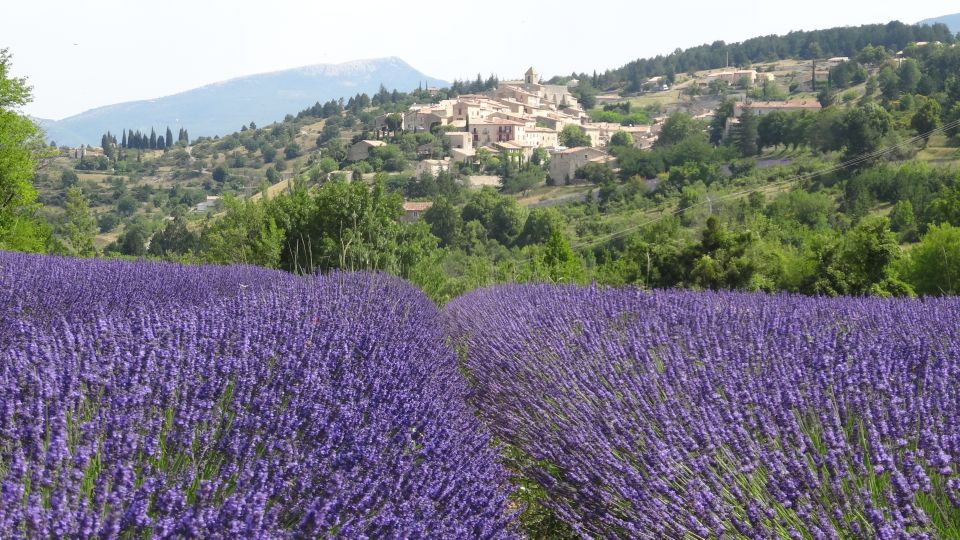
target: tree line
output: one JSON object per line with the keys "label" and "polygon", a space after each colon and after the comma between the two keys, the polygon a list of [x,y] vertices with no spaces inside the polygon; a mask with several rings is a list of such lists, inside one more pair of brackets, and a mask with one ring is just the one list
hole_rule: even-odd
{"label": "tree line", "polygon": [[885,24],[873,24],[856,27],[842,27],[811,31],[794,31],[782,36],[774,35],[758,37],[735,43],[719,41],[673,52],[669,54],[632,61],[621,67],[594,76],[584,73],[571,75],[582,81],[591,81],[593,87],[606,88],[626,84],[626,90],[632,92],[639,91],[644,80],[656,76],[664,76],[732,66],[743,66],[792,58],[817,59],[845,56],[852,57],[867,46],[882,47],[896,52],[915,42],[940,42],[951,45],[956,39],[947,26],[939,23],[932,25],[909,25],[896,21]]}

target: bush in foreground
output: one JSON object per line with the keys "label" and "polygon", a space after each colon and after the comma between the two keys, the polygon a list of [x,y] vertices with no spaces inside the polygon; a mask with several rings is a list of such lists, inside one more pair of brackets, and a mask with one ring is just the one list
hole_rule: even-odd
{"label": "bush in foreground", "polygon": [[0,253],[0,537],[279,537],[298,536],[495,538],[511,536],[504,477],[488,435],[465,406],[466,391],[451,351],[440,346],[439,314],[422,294],[388,276],[335,274],[310,280],[248,267],[204,268],[145,263],[89,261]]}
{"label": "bush in foreground", "polygon": [[960,529],[960,303],[955,299],[933,300],[824,299],[808,297],[596,289],[537,285],[492,287],[457,299],[445,308],[445,322],[466,355],[465,367],[477,390],[473,402],[497,436],[524,457],[513,461],[525,481],[532,481],[545,492],[544,505],[580,535],[609,538],[959,538]]}

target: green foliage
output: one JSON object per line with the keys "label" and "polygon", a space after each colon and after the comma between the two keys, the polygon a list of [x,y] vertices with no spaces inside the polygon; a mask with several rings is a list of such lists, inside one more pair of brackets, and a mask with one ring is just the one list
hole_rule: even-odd
{"label": "green foliage", "polygon": [[947,224],[931,226],[920,242],[910,253],[909,278],[917,293],[927,295],[960,295],[960,228]]}
{"label": "green foliage", "polygon": [[688,283],[693,287],[715,289],[745,289],[751,282],[755,269],[754,265],[746,255],[752,241],[752,235],[749,231],[734,234],[726,230],[714,215],[707,219],[700,243],[693,246],[682,257],[689,262],[688,270],[689,274]]}
{"label": "green foliage", "polygon": [[167,257],[173,255],[181,255],[196,251],[199,246],[199,236],[188,228],[186,220],[182,215],[177,215],[173,220],[168,222],[163,229],[155,233],[151,239],[149,249],[149,254],[161,257]]}
{"label": "green foliage", "polygon": [[424,213],[423,218],[426,223],[429,224],[431,233],[439,239],[439,245],[443,247],[458,246],[461,240],[463,222],[459,212],[446,198],[441,196],[435,200],[433,206]]}
{"label": "green foliage", "polygon": [[10,76],[11,58],[7,49],[0,49],[0,249],[28,251],[46,251],[50,243],[49,229],[36,216],[36,192],[31,183],[36,164],[36,158],[46,150],[41,133],[29,118],[18,112],[17,108],[29,102],[31,98],[30,88],[24,79]]}
{"label": "green foliage", "polygon": [[878,78],[878,83],[883,97],[888,100],[891,100],[896,98],[900,91],[901,86],[899,77],[893,67],[889,66],[885,66],[879,73]]}
{"label": "green foliage", "polygon": [[586,273],[582,261],[571,248],[567,240],[559,228],[552,228],[541,252],[533,258],[532,270],[533,276],[537,281],[543,280],[558,283],[584,283]]}
{"label": "green foliage", "polygon": [[883,138],[890,130],[892,126],[892,118],[887,111],[875,104],[870,103],[852,109],[845,114],[842,121],[837,127],[840,132],[843,145],[846,149],[845,155],[847,159],[866,156],[879,148]]}
{"label": "green foliage", "polygon": [[314,193],[309,192],[302,186],[295,186],[292,193],[279,196],[267,202],[265,214],[281,230],[277,251],[279,268],[298,273],[309,273],[337,268],[348,270],[382,270],[406,276],[412,267],[432,249],[436,249],[437,241],[425,223],[406,225],[399,222],[402,212],[400,196],[386,193],[382,180],[372,188],[363,183],[334,179],[324,184]]}
{"label": "green foliage", "polygon": [[575,178],[586,180],[594,184],[600,184],[611,183],[616,179],[616,175],[612,169],[605,163],[597,163],[589,162],[577,169],[575,173]]}
{"label": "green foliage", "polygon": [[96,249],[94,245],[94,239],[97,232],[97,223],[90,211],[88,202],[78,187],[68,189],[64,215],[61,220],[59,233],[65,242],[69,254],[84,257],[90,257],[96,255]]}
{"label": "green foliage", "polygon": [[863,221],[837,241],[825,246],[819,250],[818,267],[808,287],[809,292],[831,296],[844,295],[863,295],[898,296],[911,295],[913,290],[896,275],[895,266],[902,253],[895,237],[889,229],[889,221],[885,218],[871,218]]}
{"label": "green foliage", "polygon": [[829,70],[831,85],[837,88],[848,88],[849,86],[861,84],[867,80],[868,76],[867,70],[856,60],[842,62]]}
{"label": "green foliage", "polygon": [[223,217],[216,221],[204,234],[202,240],[205,246],[204,261],[221,264],[252,264],[269,268],[277,268],[279,264],[281,247],[284,232],[267,213],[263,204],[257,202],[245,201],[229,196],[225,196],[220,200],[224,210]]}
{"label": "green foliage", "polygon": [[611,137],[610,142],[610,146],[615,147],[633,147],[635,143],[633,136],[630,133],[622,131],[618,131]]}
{"label": "green foliage", "polygon": [[910,94],[916,92],[921,76],[920,68],[916,60],[912,58],[906,58],[901,63],[897,70],[897,77],[899,84],[899,90],[904,93]]}
{"label": "green foliage", "polygon": [[559,142],[562,146],[571,147],[588,147],[592,146],[592,142],[590,138],[580,126],[570,124],[565,126],[561,131],[559,135]]}
{"label": "green foliage", "polygon": [[225,167],[221,165],[219,165],[214,168],[212,172],[212,176],[213,180],[219,183],[223,183],[228,177],[228,173]]}
{"label": "green foliage", "polygon": [[284,147],[284,155],[288,161],[300,156],[302,151],[300,147],[297,143],[292,142]]}
{"label": "green foliage", "polygon": [[669,116],[664,122],[661,128],[655,147],[669,147],[691,137],[692,136],[701,132],[703,127],[688,114],[681,112],[676,112]]}
{"label": "green foliage", "polygon": [[[403,171],[406,166],[407,161],[406,157],[399,147],[395,145],[389,144],[388,145],[372,148],[370,150],[370,160],[374,165],[374,170],[384,170],[390,172],[398,172]],[[379,169],[377,164],[380,165]]]}
{"label": "green foliage", "polygon": [[127,227],[125,231],[120,236],[117,243],[117,249],[120,254],[135,257],[141,257],[147,254],[145,244],[149,236],[145,229],[144,225],[140,223],[134,223]]}
{"label": "green foliage", "polygon": [[551,236],[556,231],[562,232],[563,226],[563,217],[557,210],[549,208],[537,208],[530,211],[527,217],[522,230],[516,242],[519,247],[545,243]]}
{"label": "green foliage", "polygon": [[546,178],[546,171],[540,167],[534,166],[528,166],[523,168],[519,172],[515,172],[502,178],[502,191],[505,193],[522,193],[544,183]]}
{"label": "green foliage", "polygon": [[764,79],[760,85],[753,88],[748,92],[748,95],[755,100],[768,101],[785,101],[788,97],[787,92],[778,84],[776,82]]}
{"label": "green foliage", "polygon": [[931,99],[925,99],[917,109],[911,119],[911,126],[918,134],[922,134],[925,146],[929,142],[930,132],[940,126],[941,107],[938,101]]}
{"label": "green foliage", "polygon": [[114,213],[108,212],[98,216],[97,221],[98,228],[101,233],[106,233],[111,231],[116,228],[120,221],[120,218]]}
{"label": "green foliage", "polygon": [[758,128],[759,120],[750,107],[743,107],[737,126],[733,133],[734,145],[742,157],[750,157],[758,154]]}

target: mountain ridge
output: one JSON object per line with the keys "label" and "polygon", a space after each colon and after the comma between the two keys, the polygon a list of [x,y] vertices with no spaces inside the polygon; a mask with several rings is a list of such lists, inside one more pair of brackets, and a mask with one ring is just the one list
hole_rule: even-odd
{"label": "mountain ridge", "polygon": [[447,82],[424,74],[397,56],[363,59],[333,64],[313,64],[287,69],[241,76],[211,83],[181,92],[154,98],[117,103],[94,108],[60,120],[38,119],[49,140],[68,145],[98,144],[103,133],[110,131],[119,134],[123,129],[156,130],[186,128],[193,137],[224,135],[251,121],[261,124],[268,124],[319,102],[348,97],[358,93],[375,93],[380,86],[408,90],[422,83],[434,86],[447,86]]}
{"label": "mountain ridge", "polygon": [[955,13],[927,19],[919,22],[928,24],[941,23],[945,24],[953,33],[960,33],[960,13]]}

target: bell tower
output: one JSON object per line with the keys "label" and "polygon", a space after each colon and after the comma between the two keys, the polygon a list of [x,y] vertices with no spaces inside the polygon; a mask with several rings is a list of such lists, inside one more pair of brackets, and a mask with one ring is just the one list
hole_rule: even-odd
{"label": "bell tower", "polygon": [[539,76],[532,66],[525,72],[525,84],[539,84]]}

